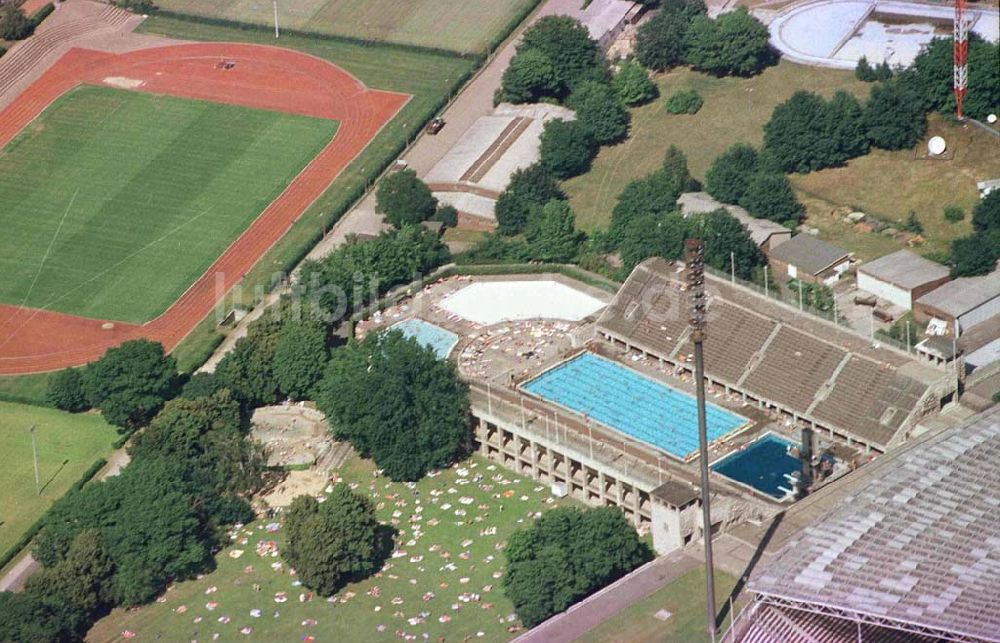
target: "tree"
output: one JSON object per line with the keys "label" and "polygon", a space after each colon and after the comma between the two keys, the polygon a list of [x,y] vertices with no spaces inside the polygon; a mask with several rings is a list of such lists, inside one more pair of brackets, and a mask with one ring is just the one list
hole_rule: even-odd
{"label": "tree", "polygon": [[693,17],[687,31],[687,46],[686,61],[696,69],[717,75],[752,76],[773,62],[774,57],[768,43],[769,35],[768,29],[744,7],[738,7],[735,11],[724,13],[713,20],[704,15]]}
{"label": "tree", "polygon": [[560,507],[544,513],[531,527],[514,533],[505,548],[508,570],[502,581],[507,596],[513,603],[518,615],[527,627],[532,627],[630,572],[653,557],[649,547],[640,541],[637,534],[618,508],[608,507],[583,510],[573,507]]}
{"label": "tree", "polygon": [[395,330],[383,334],[371,333],[361,342],[353,342],[333,352],[324,378],[317,387],[317,405],[329,418],[335,437],[348,440],[363,457],[369,457],[393,480],[417,480],[432,468],[447,466],[467,450],[469,441],[468,392],[466,385],[459,380],[452,363],[438,359],[433,351]]}
{"label": "tree", "polygon": [[555,97],[561,92],[561,86],[549,57],[540,50],[527,49],[514,56],[501,78],[501,100],[513,103],[534,103],[545,97]]}
{"label": "tree", "polygon": [[72,640],[80,636],[73,631],[73,623],[66,623],[60,613],[53,613],[52,609],[33,594],[25,592],[16,593],[4,591],[0,593],[0,641],[9,642],[34,641],[55,641]]}
{"label": "tree", "polygon": [[207,518],[193,500],[195,495],[192,484],[185,479],[183,465],[158,458],[125,467],[120,474],[70,493],[53,505],[33,547],[33,557],[49,569],[65,560],[77,534],[88,529],[97,529],[115,569],[111,592],[116,605],[136,605],[150,600],[165,589],[167,584],[174,579],[190,577],[210,566],[212,559],[213,534]]}
{"label": "tree", "polygon": [[617,142],[625,138],[628,132],[630,116],[609,85],[598,81],[585,81],[580,83],[567,100],[568,105],[575,110],[578,120],[582,126],[589,130],[595,140],[602,145]]}
{"label": "tree", "polygon": [[7,3],[0,11],[0,39],[11,41],[23,39],[31,35],[34,29],[34,25],[30,19],[25,15],[23,11],[12,3]]}
{"label": "tree", "polygon": [[209,397],[222,390],[228,390],[226,382],[215,372],[210,373],[206,372],[199,372],[192,375],[189,380],[185,383],[181,391],[180,396],[186,399],[196,399],[202,397]]}
{"label": "tree", "polygon": [[874,86],[871,93],[864,112],[864,119],[872,145],[881,149],[892,150],[911,148],[920,140],[926,130],[926,117],[918,99],[907,88],[905,84],[894,79]]}
{"label": "tree", "polygon": [[[656,71],[665,71],[683,63],[685,59],[687,30],[691,17],[676,9],[663,8],[639,28],[636,38],[636,58],[646,68]],[[700,13],[704,13],[704,5],[702,5]]]}
{"label": "tree", "polygon": [[621,102],[627,106],[637,106],[653,100],[658,94],[658,89],[649,77],[648,73],[645,68],[634,59],[629,59],[622,63],[613,78],[612,85],[616,94]]}
{"label": "tree", "polygon": [[551,97],[561,98],[567,95],[581,82],[586,79],[599,79],[607,74],[596,43],[590,36],[588,29],[578,21],[567,16],[550,15],[541,18],[526,30],[518,47],[516,57],[533,50],[545,56],[550,63],[558,86],[558,93]]}
{"label": "tree", "polygon": [[415,171],[410,168],[390,174],[380,182],[376,196],[376,211],[384,215],[389,222],[398,229],[405,224],[417,224],[431,217],[436,212],[437,202],[426,184],[417,177]]}
{"label": "tree", "polygon": [[133,463],[161,458],[172,461],[185,468],[185,477],[193,482],[199,496],[213,502],[211,496],[238,495],[255,491],[261,486],[264,464],[262,449],[255,443],[247,439],[248,426],[244,424],[239,404],[228,391],[223,390],[210,397],[203,397],[192,400],[180,398],[168,402],[145,430],[137,435],[128,450]]}
{"label": "tree", "polygon": [[798,222],[803,216],[803,206],[798,202],[787,176],[779,172],[773,172],[761,170],[753,174],[739,203],[743,207],[753,216],[767,219],[782,223],[789,221]]}
{"label": "tree", "polygon": [[281,330],[275,347],[274,364],[274,373],[276,382],[280,390],[294,400],[307,399],[311,393],[312,388],[321,377],[328,357],[326,327],[307,319],[294,322],[286,322]]}
{"label": "tree", "polygon": [[693,90],[680,90],[671,95],[665,103],[665,108],[668,113],[675,114],[694,114],[698,112],[703,105],[703,99],[697,91]]}
{"label": "tree", "polygon": [[337,483],[323,504],[310,496],[299,496],[292,501],[285,521],[286,541],[282,552],[285,559],[295,570],[303,585],[323,596],[329,596],[341,589],[346,583],[360,580],[380,570],[391,549],[392,529],[378,523],[371,503],[364,497],[354,492],[345,483]]}
{"label": "tree", "polygon": [[648,215],[662,216],[667,213],[677,211],[676,201],[685,188],[683,178],[672,174],[661,168],[647,176],[633,181],[625,186],[612,212],[609,236],[616,243],[622,240],[624,232],[636,219],[644,219]]}
{"label": "tree", "polygon": [[575,227],[575,217],[568,203],[561,200],[553,200],[542,207],[537,217],[528,228],[526,236],[533,259],[546,262],[563,263],[572,261],[579,249],[583,236]]}
{"label": "tree", "polygon": [[278,384],[274,373],[276,349],[282,325],[278,314],[266,314],[248,326],[247,335],[238,340],[231,351],[225,355],[216,368],[216,373],[245,407],[257,407],[275,403],[278,398]]}
{"label": "tree", "polygon": [[961,207],[955,206],[946,206],[943,211],[944,220],[954,223],[961,221],[965,218],[965,212]]}
{"label": "tree", "polygon": [[540,140],[540,154],[542,166],[555,178],[564,179],[584,173],[589,169],[592,160],[597,153],[598,145],[588,128],[577,121],[565,121],[561,119],[554,119],[545,123]]}
{"label": "tree", "polygon": [[666,150],[661,167],[664,172],[665,179],[675,186],[678,191],[678,197],[681,192],[690,191],[697,191],[701,189],[700,183],[691,176],[685,154],[675,145],[671,144]]}
{"label": "tree", "polygon": [[440,222],[447,228],[455,228],[458,224],[458,212],[456,208],[449,204],[439,204],[436,212],[431,218],[431,220]]}
{"label": "tree", "polygon": [[543,165],[538,163],[516,171],[506,189],[500,194],[495,207],[495,214],[498,225],[497,230],[502,235],[514,235],[523,231],[528,222],[530,211],[533,207],[540,206],[553,199],[566,199],[565,195],[559,187],[555,179]]}
{"label": "tree", "polygon": [[868,61],[866,56],[861,56],[858,60],[855,69],[855,77],[862,82],[872,82],[876,80],[876,74],[874,69]]}
{"label": "tree", "polygon": [[143,339],[126,341],[118,347],[109,349],[101,359],[87,366],[83,373],[83,384],[88,403],[101,411],[108,422],[124,429],[132,430],[145,425],[176,391],[178,381],[175,358],[165,355],[162,344]]}
{"label": "tree", "polygon": [[687,238],[700,238],[704,241],[705,255],[705,262],[716,269],[728,272],[735,266],[736,276],[749,281],[753,274],[753,269],[766,263],[765,257],[742,224],[724,209],[719,209],[693,218],[686,234]]}
{"label": "tree", "polygon": [[983,275],[991,272],[996,269],[998,260],[1000,260],[1000,229],[988,230],[990,231],[979,232],[953,240],[951,247],[951,257],[952,265],[951,274],[952,278]]}
{"label": "tree", "polygon": [[640,213],[622,225],[618,247],[624,271],[629,272],[642,261],[650,257],[658,256],[671,260],[679,258],[683,250],[683,242],[687,235],[687,224],[682,215],[676,211],[661,213]]}
{"label": "tree", "polygon": [[460,263],[469,264],[522,263],[530,261],[533,255],[524,239],[516,237],[507,237],[494,233],[487,233],[469,250],[461,254],[455,259]]}
{"label": "tree", "polygon": [[67,368],[52,375],[49,380],[46,398],[51,405],[61,410],[74,413],[83,411],[89,408],[83,382],[82,372],[78,369]]}
{"label": "tree", "polygon": [[24,591],[35,599],[66,631],[67,638],[82,639],[92,622],[113,603],[112,588],[114,565],[104,546],[100,531],[86,528],[75,536],[64,558],[53,567],[42,569],[28,579]]}
{"label": "tree", "polygon": [[978,231],[996,230],[1000,230],[1000,190],[995,189],[977,203],[973,210],[972,221],[973,228]]}
{"label": "tree", "polygon": [[758,153],[754,148],[744,143],[736,143],[728,148],[713,161],[706,174],[705,189],[713,197],[724,203],[736,204],[745,198],[751,180],[758,170]]}
{"label": "tree", "polygon": [[867,154],[869,147],[868,139],[864,119],[864,109],[854,96],[842,90],[838,90],[826,105],[826,119],[828,135],[833,151],[829,160],[830,166],[840,166],[850,159]]}

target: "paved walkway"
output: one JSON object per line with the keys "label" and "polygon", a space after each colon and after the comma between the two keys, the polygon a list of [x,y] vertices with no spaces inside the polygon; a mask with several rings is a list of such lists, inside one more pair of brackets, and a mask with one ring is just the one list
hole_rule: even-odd
{"label": "paved walkway", "polygon": [[682,550],[678,550],[665,556],[658,558],[575,605],[565,612],[551,618],[515,639],[513,643],[570,643],[629,606],[647,597],[667,584],[697,568],[703,562]]}

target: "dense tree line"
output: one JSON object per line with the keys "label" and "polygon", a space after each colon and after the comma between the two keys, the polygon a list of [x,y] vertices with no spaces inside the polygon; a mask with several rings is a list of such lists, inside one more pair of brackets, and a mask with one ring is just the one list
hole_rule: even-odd
{"label": "dense tree line", "polygon": [[714,19],[709,18],[701,0],[688,0],[665,3],[658,13],[643,25],[637,34],[636,55],[641,63],[652,70],[663,71],[686,63],[694,69],[718,76],[750,76],[756,74],[775,61],[775,56],[768,44],[769,33],[766,27],[743,7],[723,14]]}
{"label": "dense tree line", "polygon": [[577,508],[561,507],[544,513],[533,525],[512,535],[505,549],[507,572],[503,579],[504,592],[512,602],[519,617],[526,626],[531,627],[566,609],[571,605],[620,578],[653,557],[649,547],[640,541],[637,534],[619,509],[610,507],[582,510]]}
{"label": "dense tree line", "polygon": [[[81,640],[93,622],[115,606],[131,606],[150,601],[171,582],[210,570],[223,526],[254,517],[246,498],[261,487],[264,469],[261,448],[247,439],[248,425],[244,412],[228,391],[220,390],[209,397],[179,398],[167,402],[129,448],[131,462],[120,474],[73,491],[53,505],[34,543],[32,554],[43,566],[20,594],[0,593],[0,640]],[[157,366],[128,350],[112,354],[114,362],[129,357],[157,372]]]}

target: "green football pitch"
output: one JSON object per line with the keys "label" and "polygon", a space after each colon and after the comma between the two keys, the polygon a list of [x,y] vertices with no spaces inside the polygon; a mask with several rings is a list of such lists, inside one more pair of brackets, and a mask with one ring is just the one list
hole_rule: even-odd
{"label": "green football pitch", "polygon": [[[71,414],[39,407],[0,402],[0,451],[3,455],[3,465],[0,469],[0,546],[0,554],[6,552],[55,500],[60,499],[97,459],[108,455],[117,436],[116,431],[97,414]],[[41,494],[36,489],[30,429],[34,425]]]}
{"label": "green football pitch", "polygon": [[337,129],[336,121],[85,85],[58,99],[0,152],[0,275],[0,303],[29,306],[95,318],[140,323],[158,316],[192,284],[332,138]]}

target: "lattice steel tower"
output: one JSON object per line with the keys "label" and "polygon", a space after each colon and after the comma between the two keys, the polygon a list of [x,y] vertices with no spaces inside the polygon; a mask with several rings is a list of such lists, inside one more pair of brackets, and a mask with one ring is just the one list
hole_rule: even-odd
{"label": "lattice steel tower", "polygon": [[968,70],[968,39],[969,23],[965,14],[966,0],[955,0],[955,9],[953,31],[953,54],[954,60],[953,83],[954,93],[956,100],[956,115],[959,120],[963,119],[963,103],[967,88]]}

